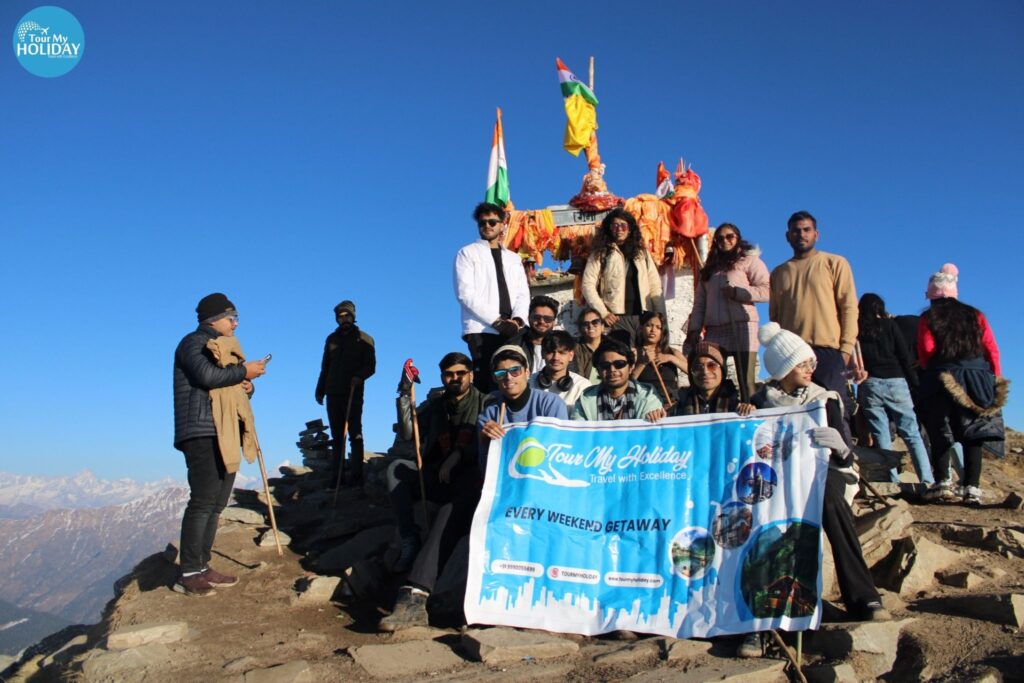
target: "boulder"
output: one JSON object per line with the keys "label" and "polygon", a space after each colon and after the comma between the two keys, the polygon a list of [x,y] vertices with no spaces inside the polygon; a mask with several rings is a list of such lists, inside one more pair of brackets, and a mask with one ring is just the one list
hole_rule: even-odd
{"label": "boulder", "polygon": [[971,571],[944,571],[937,574],[938,581],[944,585],[959,588],[965,588],[969,590],[973,590],[984,583],[984,579]]}
{"label": "boulder", "polygon": [[1011,626],[1019,630],[1024,626],[1024,594],[988,594],[986,595],[965,595],[947,598],[943,600],[943,606],[951,612],[978,619]]}
{"label": "boulder", "polygon": [[854,446],[853,451],[860,470],[860,474],[869,482],[890,482],[890,470],[899,466],[902,460],[903,454],[896,451],[860,446]]}
{"label": "boulder", "polygon": [[153,643],[172,643],[184,639],[188,634],[188,625],[184,622],[160,622],[126,626],[119,628],[107,637],[106,645],[109,650],[125,650]]}
{"label": "boulder", "polygon": [[805,677],[809,683],[859,683],[860,680],[853,667],[850,663],[842,663],[838,664],[820,664],[803,668],[803,672]]}
{"label": "boulder", "polygon": [[263,514],[249,509],[237,506],[228,506],[220,513],[220,521],[231,521],[246,524],[264,525],[266,522]]}
{"label": "boulder", "polygon": [[700,640],[679,639],[677,640],[670,640],[667,647],[666,659],[670,662],[691,661],[708,654],[712,646],[712,641]]}
{"label": "boulder", "polygon": [[864,558],[868,566],[872,567],[891,553],[894,540],[905,537],[914,520],[906,503],[901,500],[892,506],[883,508],[866,513],[855,520],[855,525],[861,545]]}
{"label": "boulder", "polygon": [[945,524],[940,527],[940,533],[943,540],[950,541],[958,544],[976,547],[980,547],[984,542],[990,531],[988,528],[977,526],[969,526],[954,524]]}
{"label": "boulder", "polygon": [[500,627],[487,629],[472,629],[462,634],[462,646],[471,659],[493,665],[518,662],[526,658],[537,660],[577,654],[580,645],[572,641],[542,631],[529,631]]}
{"label": "boulder", "polygon": [[167,645],[159,643],[153,643],[125,650],[112,651],[102,650],[92,650],[81,663],[84,681],[120,681],[139,680],[143,678],[139,670],[149,668],[162,668],[171,664],[173,656]]}
{"label": "boulder", "polygon": [[808,652],[822,655],[827,658],[840,661],[855,658],[864,671],[868,671],[872,676],[876,677],[891,671],[896,658],[900,632],[916,619],[905,619],[885,622],[868,622],[823,624],[818,631],[808,631],[805,636],[805,647]]}
{"label": "boulder", "polygon": [[326,604],[330,602],[338,589],[342,578],[331,576],[315,576],[302,579],[298,582],[296,588],[298,593],[292,597],[291,604],[296,605]]}
{"label": "boulder", "polygon": [[[257,541],[258,547],[276,549],[277,545],[275,541],[275,535],[273,529],[267,529],[261,533]],[[277,539],[282,547],[287,547],[291,542],[291,537],[282,531],[278,530],[277,535]]]}
{"label": "boulder", "polygon": [[379,645],[368,645],[349,649],[349,654],[371,677],[386,679],[414,676],[452,669],[466,663],[448,647],[434,640],[417,640],[402,643]]}
{"label": "boulder", "polygon": [[876,566],[874,572],[877,584],[894,591],[904,598],[911,597],[933,585],[936,573],[949,567],[961,560],[959,553],[940,546],[922,537],[902,539],[896,542],[892,553],[886,561]]}

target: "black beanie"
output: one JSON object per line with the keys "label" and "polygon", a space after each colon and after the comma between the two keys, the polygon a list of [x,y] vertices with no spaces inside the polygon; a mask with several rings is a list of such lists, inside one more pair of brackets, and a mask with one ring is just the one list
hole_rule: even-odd
{"label": "black beanie", "polygon": [[234,304],[222,293],[217,292],[208,295],[202,298],[196,308],[199,322],[203,322],[227,312],[236,310]]}

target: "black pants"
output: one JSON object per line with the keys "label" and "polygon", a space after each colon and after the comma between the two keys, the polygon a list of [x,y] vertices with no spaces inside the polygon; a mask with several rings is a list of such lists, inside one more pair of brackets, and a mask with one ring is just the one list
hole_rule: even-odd
{"label": "black pants", "polygon": [[812,377],[812,381],[825,389],[837,392],[843,402],[844,410],[844,419],[851,428],[852,434],[852,419],[856,408],[850,396],[846,381],[847,366],[840,351],[836,349],[821,347],[812,347],[818,363]]}
{"label": "black pants", "polygon": [[180,550],[181,573],[201,572],[208,566],[217,529],[219,516],[229,500],[235,478],[235,473],[226,473],[217,442],[216,437],[201,437],[185,441],[181,445],[186,460],[188,481],[190,488],[190,498],[182,519]]}
{"label": "black pants", "polygon": [[827,477],[823,502],[822,521],[823,529],[831,545],[839,587],[843,602],[850,611],[858,611],[867,603],[881,600],[864,559],[854,523],[852,512],[843,495],[845,487],[843,476],[834,470],[830,470]]}
{"label": "black pants", "polygon": [[[347,421],[347,432],[351,447],[347,455],[346,469],[356,481],[360,480],[362,475],[363,455],[362,414],[364,389],[363,384],[355,386]],[[326,406],[331,433],[334,458],[330,472],[336,476],[339,463],[338,459],[344,448],[342,436],[346,428],[346,411],[349,397],[347,393],[342,394],[327,394]]]}
{"label": "black pants", "polygon": [[441,508],[432,524],[427,539],[407,577],[405,582],[429,592],[433,591],[440,575],[449,561],[458,542],[469,533],[473,517],[479,498],[479,491],[471,490],[465,492]]}
{"label": "black pants", "polygon": [[473,363],[474,384],[482,393],[490,393],[496,389],[490,369],[491,358],[497,349],[506,341],[501,335],[489,333],[464,334],[463,338],[466,343]]}
{"label": "black pants", "polygon": [[737,387],[741,393],[741,397],[744,402],[749,402],[750,397],[756,392],[756,385],[755,362],[757,358],[757,351],[738,351],[729,353],[734,359],[738,383]]}
{"label": "black pants", "polygon": [[[966,486],[979,487],[982,467],[982,459],[983,447],[981,442],[970,442],[963,444],[964,458],[962,484]],[[955,448],[951,445],[936,456],[933,450],[932,463],[936,481],[942,481],[948,479],[952,460],[955,456]],[[943,473],[940,477],[938,473]]]}
{"label": "black pants", "polygon": [[[421,495],[418,472],[415,468],[415,462],[407,460],[398,460],[389,467],[388,475],[389,495],[395,514],[400,536],[405,537],[418,535],[418,530],[415,524],[415,515],[414,502],[421,500]],[[442,484],[437,475],[438,468],[428,468],[425,473],[424,488],[429,502],[441,505],[451,502],[466,491],[473,489],[479,476],[474,467],[461,466],[453,469],[451,482]]]}

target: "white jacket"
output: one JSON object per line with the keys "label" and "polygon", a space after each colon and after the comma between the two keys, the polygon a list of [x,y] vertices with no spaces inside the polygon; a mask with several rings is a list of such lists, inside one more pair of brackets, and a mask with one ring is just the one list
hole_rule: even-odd
{"label": "white jacket", "polygon": [[[462,330],[463,335],[478,333],[498,334],[491,325],[499,316],[499,295],[494,261],[488,243],[481,239],[465,246],[457,253],[454,264],[454,285],[456,296],[461,306]],[[502,247],[501,254],[504,275],[512,308],[512,317],[526,321],[528,317],[530,294],[524,267],[519,255]]]}

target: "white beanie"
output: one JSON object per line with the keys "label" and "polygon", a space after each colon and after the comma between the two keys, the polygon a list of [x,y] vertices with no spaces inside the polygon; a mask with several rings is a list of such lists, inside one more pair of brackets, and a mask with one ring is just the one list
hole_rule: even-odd
{"label": "white beanie", "polygon": [[778,323],[770,322],[759,328],[758,340],[764,348],[764,366],[773,380],[780,380],[790,373],[797,365],[807,360],[814,359],[815,355],[812,349],[805,341],[795,334],[781,328]]}

